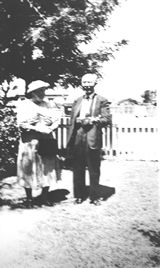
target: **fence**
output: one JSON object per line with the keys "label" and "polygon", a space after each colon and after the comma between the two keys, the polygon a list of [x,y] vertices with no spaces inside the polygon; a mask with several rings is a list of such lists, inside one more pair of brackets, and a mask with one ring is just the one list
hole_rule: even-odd
{"label": "fence", "polygon": [[[107,127],[102,129],[103,134],[102,137],[102,147],[105,153],[105,158],[109,158],[111,159],[116,157],[120,159],[133,160],[158,160],[158,131],[156,119],[150,118],[134,118],[130,117],[132,118],[125,119],[113,124]],[[67,117],[61,118],[61,123],[57,131],[58,145],[59,149],[65,149],[66,147],[68,128],[71,120]]]}
{"label": "fence", "polygon": [[109,155],[111,152],[111,155],[115,155],[119,158],[130,160],[158,160],[158,129],[156,120],[151,119],[147,118],[132,118],[128,119],[122,120],[116,124],[115,123],[112,127],[111,141],[112,149],[109,151]]}
{"label": "fence", "polygon": [[116,115],[116,114],[127,115],[132,115],[140,117],[149,116],[153,117],[156,116],[157,111],[157,107],[153,105],[149,105],[145,104],[147,105],[110,105],[110,110],[111,114]]}

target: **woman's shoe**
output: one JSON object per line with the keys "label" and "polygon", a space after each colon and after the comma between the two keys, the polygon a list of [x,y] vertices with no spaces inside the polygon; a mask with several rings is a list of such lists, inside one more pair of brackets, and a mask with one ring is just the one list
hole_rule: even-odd
{"label": "woman's shoe", "polygon": [[29,200],[27,200],[26,203],[26,208],[29,209],[33,208],[33,204],[31,199]]}
{"label": "woman's shoe", "polygon": [[52,206],[54,205],[47,200],[42,200],[42,203],[41,204],[45,206]]}
{"label": "woman's shoe", "polygon": [[41,198],[41,204],[47,206],[52,206],[52,204],[47,200],[48,196],[48,192],[49,188],[47,185],[47,187],[43,187],[42,189]]}

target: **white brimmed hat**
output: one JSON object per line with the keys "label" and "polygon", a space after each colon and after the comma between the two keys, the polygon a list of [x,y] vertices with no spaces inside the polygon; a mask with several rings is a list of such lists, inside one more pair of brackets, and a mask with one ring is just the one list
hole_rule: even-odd
{"label": "white brimmed hat", "polygon": [[28,86],[27,93],[33,92],[34,91],[38,89],[44,88],[48,88],[50,86],[49,83],[39,80],[38,80],[31,82]]}

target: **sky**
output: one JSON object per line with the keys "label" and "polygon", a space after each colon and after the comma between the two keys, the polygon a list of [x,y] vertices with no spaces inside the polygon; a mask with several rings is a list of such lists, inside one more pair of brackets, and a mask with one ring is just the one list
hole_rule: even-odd
{"label": "sky", "polygon": [[160,0],[121,0],[122,4],[111,14],[109,21],[110,28],[97,34],[97,37],[88,48],[86,46],[86,51],[92,51],[100,46],[101,39],[105,42],[113,43],[122,39],[126,39],[129,40],[129,44],[120,49],[120,51],[115,53],[114,58],[104,64],[103,71],[104,79],[98,83],[96,91],[112,100],[120,100],[126,98],[133,98],[138,100],[142,100],[141,97],[142,93],[146,90],[158,90],[160,85],[159,83],[158,68],[160,60],[160,47],[159,28],[160,22],[159,20]]}

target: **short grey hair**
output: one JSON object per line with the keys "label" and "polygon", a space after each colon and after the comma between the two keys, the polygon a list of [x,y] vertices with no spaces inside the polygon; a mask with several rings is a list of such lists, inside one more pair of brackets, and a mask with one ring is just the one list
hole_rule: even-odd
{"label": "short grey hair", "polygon": [[88,78],[92,80],[96,83],[97,81],[97,75],[96,74],[88,73],[84,75],[83,74],[81,81],[83,81],[83,79]]}

